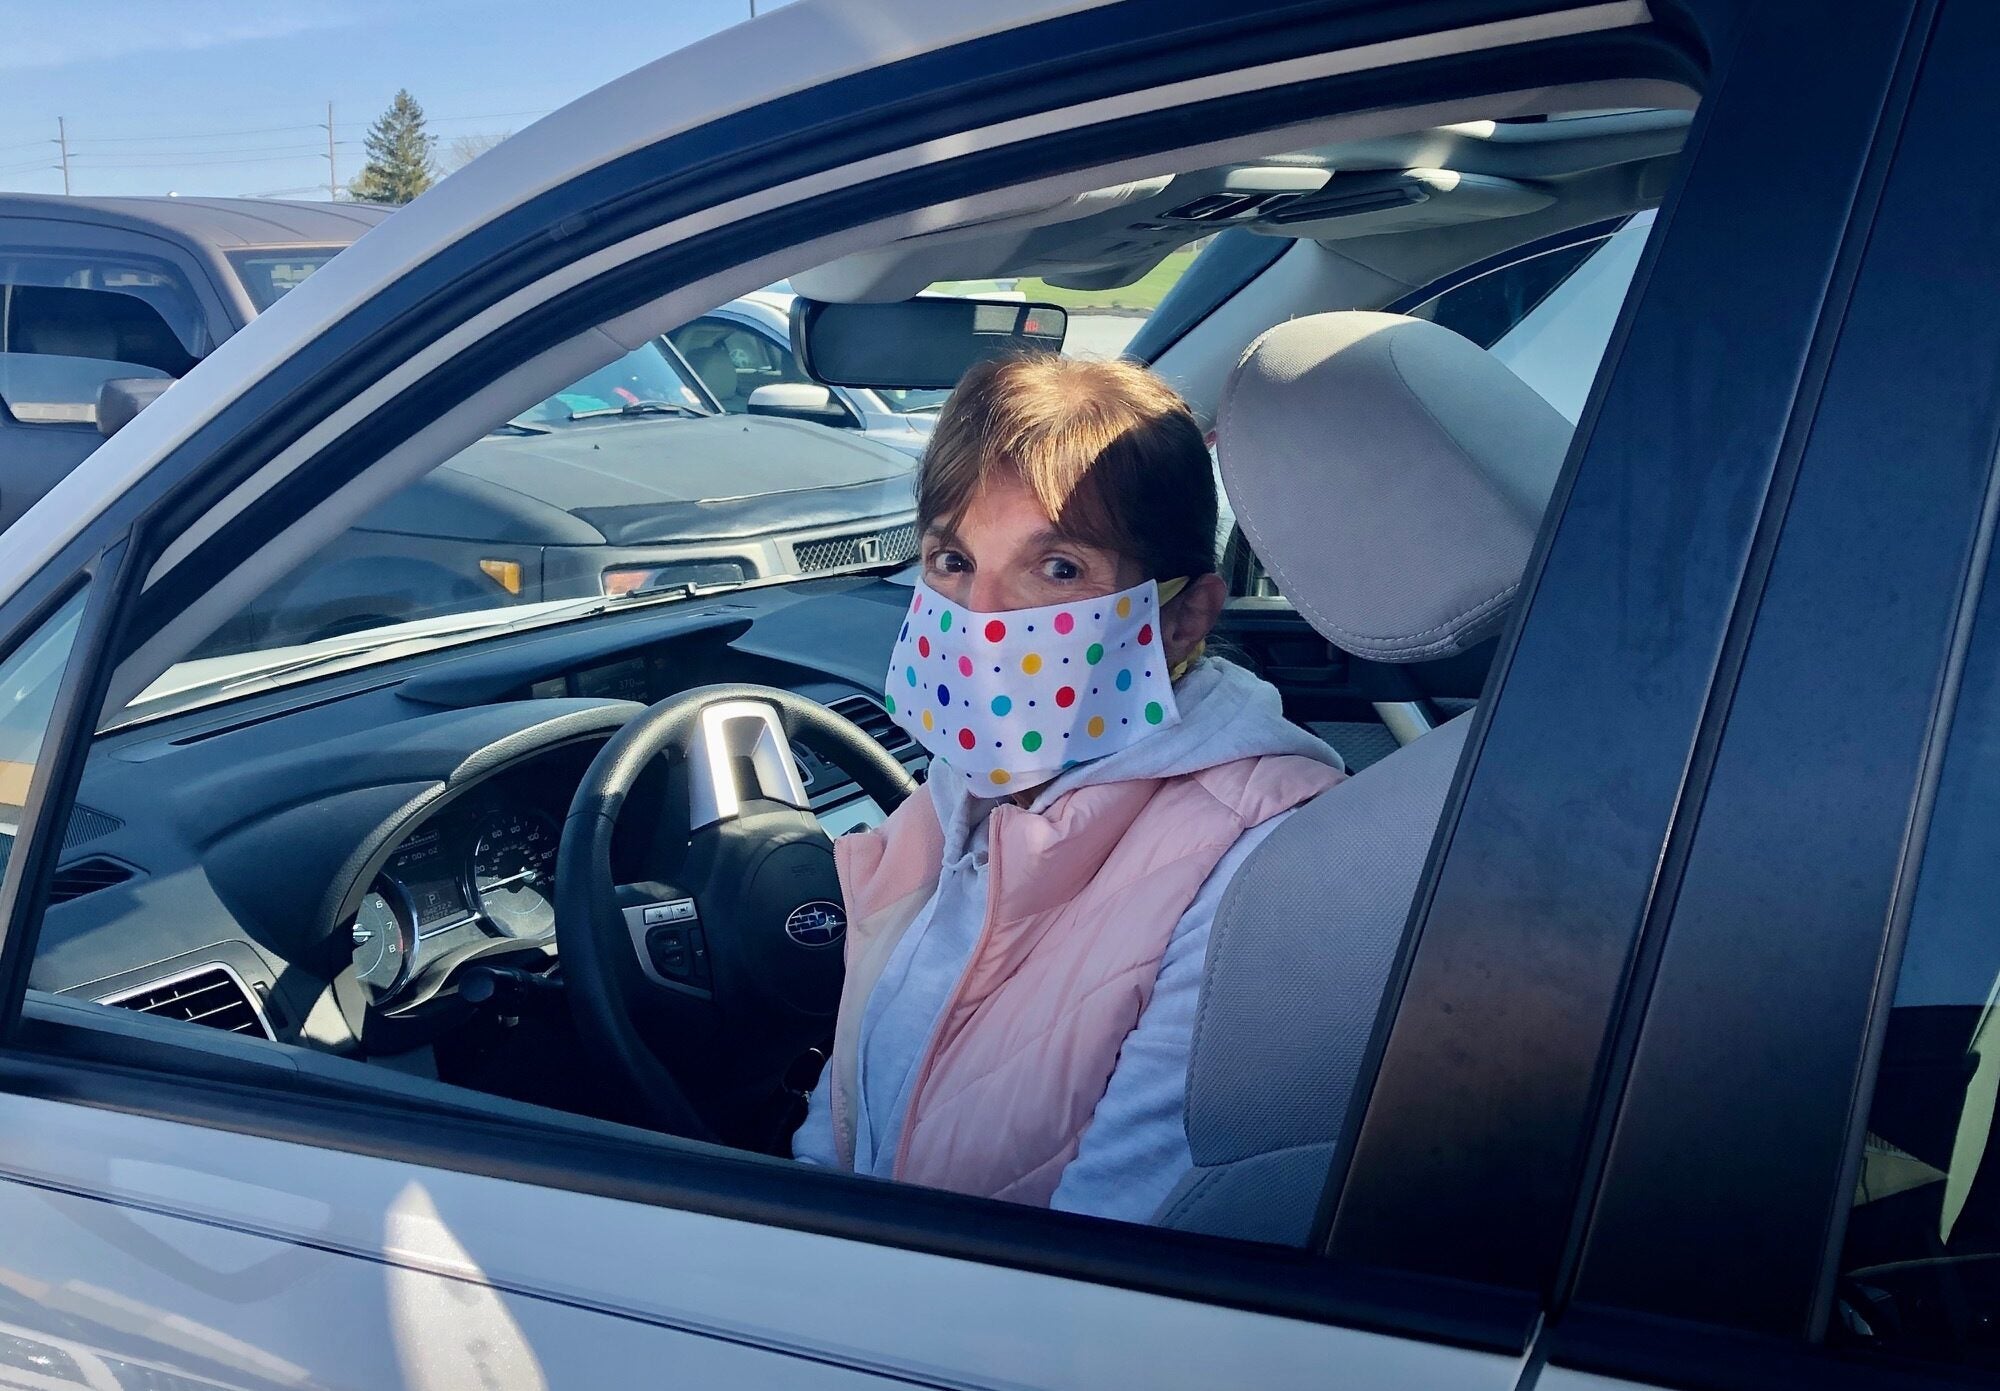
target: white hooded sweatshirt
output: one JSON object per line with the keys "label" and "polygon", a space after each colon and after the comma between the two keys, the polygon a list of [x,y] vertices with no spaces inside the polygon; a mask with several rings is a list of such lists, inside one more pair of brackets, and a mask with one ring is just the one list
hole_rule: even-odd
{"label": "white hooded sweatshirt", "polygon": [[[1256,846],[1284,820],[1283,814],[1245,833],[1215,868],[1174,930],[1161,964],[1152,999],[1123,1046],[1104,1095],[1050,1201],[1053,1208],[1146,1223],[1193,1165],[1185,1130],[1186,1081],[1210,927],[1226,887]],[[987,899],[986,821],[995,802],[969,794],[962,777],[934,776],[927,783],[944,836],[943,868],[937,888],[896,947],[864,1009],[857,1070],[855,1171],[889,1178],[919,1059],[975,948]],[[1257,755],[1299,754],[1342,768],[1340,757],[1328,745],[1283,719],[1279,692],[1247,670],[1210,658],[1189,671],[1174,688],[1180,721],[1114,755],[1069,770],[1038,790],[1029,809],[1039,812],[1068,791],[1097,784],[1178,776]],[[828,1099],[830,1079],[823,1076],[794,1142],[794,1157],[806,1162],[837,1164]]]}

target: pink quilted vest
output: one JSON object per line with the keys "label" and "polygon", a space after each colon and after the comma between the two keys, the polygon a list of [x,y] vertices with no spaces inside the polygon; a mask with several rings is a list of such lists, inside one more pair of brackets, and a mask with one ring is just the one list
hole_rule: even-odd
{"label": "pink quilted vest", "polygon": [[[1107,1086],[1124,1040],[1146,1009],[1171,933],[1214,868],[1245,831],[1340,782],[1342,774],[1307,757],[1280,755],[1243,759],[1182,777],[1091,785],[1061,796],[1037,813],[1003,801],[988,821],[988,904],[977,946],[921,1057],[892,1172],[901,1181],[1046,1206]],[[830,1113],[839,1156],[851,1168],[854,1156],[853,1096],[865,1004],[896,946],[934,891],[942,871],[943,838],[930,797],[919,793],[874,831],[835,840],[837,864],[850,920],[846,978],[831,1061]]]}

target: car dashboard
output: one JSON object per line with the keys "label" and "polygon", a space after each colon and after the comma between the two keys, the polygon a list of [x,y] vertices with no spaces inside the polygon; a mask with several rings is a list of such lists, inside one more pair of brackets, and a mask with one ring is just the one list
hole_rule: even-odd
{"label": "car dashboard", "polygon": [[[889,721],[874,695],[910,590],[892,580],[848,576],[618,611],[343,673],[266,694],[110,730],[93,747],[54,882],[30,982],[38,990],[231,1028],[350,1056],[424,1059],[490,997],[496,968],[517,986],[560,974],[554,879],[562,822],[584,773],[602,745],[648,703],[724,680],[778,686],[840,710],[920,776],[923,753]],[[801,779],[826,832],[836,836],[881,819],[882,812],[841,771],[798,746]],[[657,796],[665,779],[636,790],[618,834],[645,835],[642,792]]]}

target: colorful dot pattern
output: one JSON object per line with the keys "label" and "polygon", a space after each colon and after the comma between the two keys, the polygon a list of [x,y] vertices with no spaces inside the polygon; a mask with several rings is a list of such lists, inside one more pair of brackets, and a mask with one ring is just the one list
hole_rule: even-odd
{"label": "colorful dot pattern", "polygon": [[1160,602],[1150,581],[1132,590],[1070,604],[986,614],[965,610],[920,583],[891,659],[883,704],[893,719],[976,790],[995,797],[1016,786],[1033,786],[1068,767],[1116,752],[1178,719],[1166,662],[1153,622]]}

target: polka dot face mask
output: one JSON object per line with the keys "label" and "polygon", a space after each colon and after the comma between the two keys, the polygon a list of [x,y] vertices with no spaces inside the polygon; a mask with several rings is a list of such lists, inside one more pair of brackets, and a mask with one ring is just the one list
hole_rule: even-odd
{"label": "polka dot face mask", "polygon": [[1160,595],[1150,579],[1136,588],[1092,599],[1031,609],[978,614],[948,600],[920,582],[896,644],[885,689],[885,705],[893,719],[978,795],[996,797],[1044,783],[1068,767],[1114,753],[1179,720],[1159,628]]}

